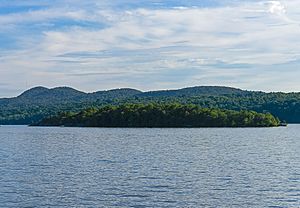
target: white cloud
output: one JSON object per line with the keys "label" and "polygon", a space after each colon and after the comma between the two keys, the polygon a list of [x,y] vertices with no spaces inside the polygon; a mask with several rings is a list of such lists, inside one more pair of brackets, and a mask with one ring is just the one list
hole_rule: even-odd
{"label": "white cloud", "polygon": [[[275,64],[287,62],[295,59],[294,55],[289,53],[292,50],[297,51],[300,47],[295,43],[300,41],[296,39],[300,34],[300,32],[297,25],[288,24],[283,20],[274,18],[267,13],[268,9],[258,4],[248,4],[250,5],[229,8],[207,9],[192,8],[183,10],[179,9],[159,10],[140,9],[128,12],[112,14],[113,19],[119,20],[112,23],[111,27],[99,30],[93,30],[78,28],[74,28],[67,31],[46,32],[43,42],[41,50],[45,50],[55,55],[73,52],[110,50],[116,48],[127,50],[152,49],[177,45],[184,46],[181,50],[177,51],[175,56],[186,56],[189,58],[199,58],[214,59],[221,56],[226,62],[256,64]],[[266,11],[260,18],[254,18],[261,13],[255,12],[244,12],[246,8],[260,9],[260,7]],[[238,48],[249,49],[244,54],[224,51],[229,48]],[[196,51],[202,49],[211,51]],[[277,5],[273,1],[271,5]]]}
{"label": "white cloud", "polygon": [[269,9],[270,13],[275,14],[282,15],[286,13],[286,9],[283,3],[279,1],[271,1],[269,2],[270,6]]}
{"label": "white cloud", "polygon": [[[184,86],[189,83],[197,84],[198,77],[204,77],[207,83],[218,82],[230,85],[230,81],[241,87],[254,86],[264,89],[263,82],[256,80],[259,85],[242,82],[234,83],[232,77],[237,76],[241,80],[245,77],[257,75],[259,70],[280,64],[287,64],[300,59],[300,32],[298,23],[300,4],[299,0],[291,0],[288,2],[272,1],[250,2],[226,7],[210,8],[181,7],[165,9],[149,9],[143,8],[124,11],[99,8],[83,7],[77,10],[73,8],[61,7],[0,16],[0,23],[4,25],[10,24],[19,29],[23,24],[32,22],[45,24],[52,19],[68,19],[106,24],[107,26],[99,29],[92,27],[71,26],[63,29],[44,29],[38,32],[34,40],[29,33],[19,39],[18,44],[23,48],[6,53],[1,59],[0,68],[1,76],[0,81],[10,79],[18,74],[28,78],[33,84],[62,85],[66,82],[78,88],[87,89],[106,88],[109,81],[109,86],[122,87],[126,82],[130,87],[151,88],[151,83],[146,84],[141,76],[151,73],[157,75],[174,71],[175,76],[178,71],[190,70],[194,73],[186,73],[186,82],[182,77],[181,72],[175,84]],[[264,71],[263,79],[269,74],[271,80],[283,72],[278,70],[273,72]],[[95,75],[95,80],[91,80],[92,76],[80,77],[72,77],[72,81],[65,81],[70,78],[67,74],[84,74]],[[162,83],[171,83],[166,76]],[[123,79],[113,79],[119,73]],[[227,80],[223,80],[219,77],[231,77]],[[100,76],[106,74],[104,81]],[[243,68],[244,64],[252,67]],[[95,82],[98,78],[103,82]],[[139,79],[133,80],[136,75]],[[107,79],[110,74],[112,79]]]}

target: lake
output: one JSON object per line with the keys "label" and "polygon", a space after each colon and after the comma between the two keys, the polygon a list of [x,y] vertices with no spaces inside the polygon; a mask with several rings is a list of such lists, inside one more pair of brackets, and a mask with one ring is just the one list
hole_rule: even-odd
{"label": "lake", "polygon": [[138,208],[149,207],[226,207],[231,208],[268,207],[272,208],[287,207],[300,207],[300,125],[291,125],[286,128],[238,128],[162,129],[81,128],[49,128],[17,126],[0,126],[0,207],[134,207]]}

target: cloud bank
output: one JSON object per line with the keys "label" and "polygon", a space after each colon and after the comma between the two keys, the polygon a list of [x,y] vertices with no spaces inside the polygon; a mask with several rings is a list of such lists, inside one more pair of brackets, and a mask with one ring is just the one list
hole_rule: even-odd
{"label": "cloud bank", "polygon": [[0,8],[0,83],[6,83],[5,87],[0,85],[0,96],[9,96],[14,95],[31,86],[42,85],[50,87],[65,85],[88,91],[121,87],[132,87],[144,90],[150,90],[166,88],[176,88],[195,85],[226,85],[255,90],[278,91],[300,91],[297,78],[299,74],[300,46],[299,12],[300,2],[296,0],[284,1],[225,1],[222,5],[212,1],[203,1],[201,5],[188,1],[184,4],[173,1],[139,4],[134,1],[121,2],[95,1],[38,1],[32,0],[24,2],[15,0],[4,3]]}

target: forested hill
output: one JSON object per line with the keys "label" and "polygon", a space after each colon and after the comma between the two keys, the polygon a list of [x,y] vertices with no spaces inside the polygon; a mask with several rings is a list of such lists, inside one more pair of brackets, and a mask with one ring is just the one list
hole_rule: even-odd
{"label": "forested hill", "polygon": [[208,95],[212,95],[216,96],[221,95],[245,95],[250,93],[248,92],[240,89],[228,87],[210,86],[200,86],[196,87],[192,87],[175,90],[167,90],[153,91],[145,92],[139,95],[141,97],[180,97],[185,96],[185,97],[189,96]]}
{"label": "forested hill", "polygon": [[[104,91],[100,91],[92,93],[87,93],[76,90],[72,88],[66,87],[59,87],[50,89],[43,87],[36,87],[26,91],[16,98],[14,99],[12,103],[16,101],[29,103],[36,104],[44,104],[48,105],[50,101],[56,103],[60,103],[65,102],[69,103],[80,102],[93,101],[109,99],[117,99],[130,97],[138,94],[143,93],[140,91],[126,88],[122,89],[117,89]],[[0,102],[1,104],[1,99]]]}
{"label": "forested hill", "polygon": [[59,87],[51,89],[43,87],[37,87],[26,91],[19,96],[14,98],[4,98],[0,99],[0,124],[30,124],[38,121],[46,117],[52,116],[60,112],[77,112],[90,107],[100,107],[106,105],[118,105],[128,103],[140,103],[144,104],[151,103],[167,103],[194,104],[200,107],[234,110],[251,110],[263,113],[269,112],[282,120],[292,123],[300,123],[300,93],[269,93],[250,91],[227,87],[211,86],[200,86],[180,89],[176,90],[165,90],[146,92],[128,88],[118,89],[88,93],[83,92],[67,87]]}
{"label": "forested hill", "polygon": [[243,91],[239,89],[224,87],[212,87],[202,86],[198,87],[185,88],[177,90],[167,90],[144,92],[134,89],[127,88],[115,89],[90,93],[85,93],[69,87],[59,87],[50,89],[43,87],[37,87],[27,90],[17,97],[11,98],[0,98],[0,108],[1,106],[0,116],[3,117],[4,113],[13,110],[27,111],[25,110],[31,107],[45,107],[47,108],[56,105],[59,109],[61,104],[69,106],[70,110],[74,108],[73,104],[87,105],[94,104],[100,104],[111,103],[126,102],[126,100],[145,99],[150,101],[152,97],[161,98],[161,101],[164,101],[163,97],[181,97],[205,95],[230,95],[234,94],[238,95],[247,93],[247,91]]}

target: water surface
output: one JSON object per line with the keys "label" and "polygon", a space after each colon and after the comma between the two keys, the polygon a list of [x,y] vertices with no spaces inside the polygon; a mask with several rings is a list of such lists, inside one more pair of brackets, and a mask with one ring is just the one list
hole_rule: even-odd
{"label": "water surface", "polygon": [[255,128],[233,129],[229,128],[172,129],[137,129],[97,128],[44,128],[5,126],[0,127],[0,201],[1,207],[132,207],[140,208],[145,207],[231,207],[244,208],[253,207],[300,207],[300,125],[291,125],[286,128]]}

